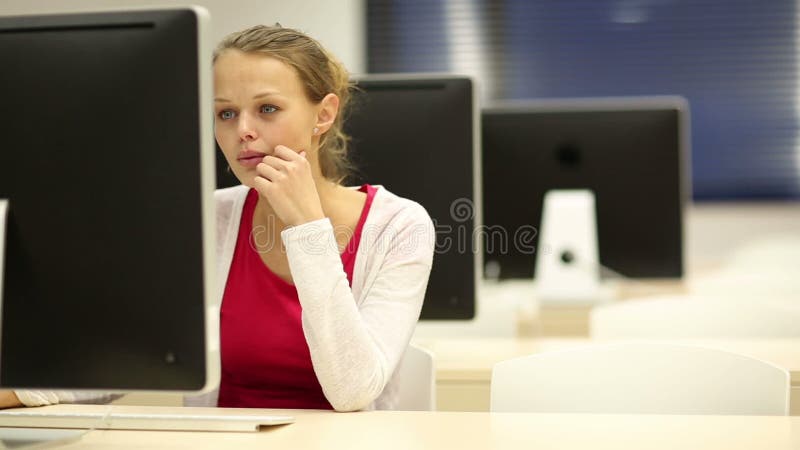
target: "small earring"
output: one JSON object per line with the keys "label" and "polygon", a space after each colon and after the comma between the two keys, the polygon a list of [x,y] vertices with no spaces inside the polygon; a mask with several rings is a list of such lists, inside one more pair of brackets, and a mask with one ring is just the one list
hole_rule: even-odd
{"label": "small earring", "polygon": [[313,129],[313,134],[315,135],[319,132],[319,128],[315,127]]}

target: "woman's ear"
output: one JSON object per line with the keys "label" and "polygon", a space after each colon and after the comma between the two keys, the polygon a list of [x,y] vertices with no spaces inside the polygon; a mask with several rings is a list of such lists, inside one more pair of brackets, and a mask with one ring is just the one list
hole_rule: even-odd
{"label": "woman's ear", "polygon": [[319,129],[319,133],[323,134],[329,130],[335,121],[338,114],[339,106],[339,97],[332,93],[328,93],[322,100],[319,105],[319,109],[317,115],[317,121],[315,127]]}

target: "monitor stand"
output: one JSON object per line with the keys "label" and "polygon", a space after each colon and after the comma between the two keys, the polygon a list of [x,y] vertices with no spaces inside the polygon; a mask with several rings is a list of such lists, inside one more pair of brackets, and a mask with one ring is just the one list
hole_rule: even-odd
{"label": "monitor stand", "polygon": [[552,190],[545,193],[539,243],[537,247],[535,279],[536,298],[541,305],[568,305],[595,304],[613,300],[616,295],[615,289],[607,282],[601,281],[596,220],[595,196],[591,190]]}

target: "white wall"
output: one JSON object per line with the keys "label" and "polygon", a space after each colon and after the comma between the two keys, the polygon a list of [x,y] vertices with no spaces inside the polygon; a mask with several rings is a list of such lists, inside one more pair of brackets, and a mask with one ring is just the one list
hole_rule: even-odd
{"label": "white wall", "polygon": [[100,9],[116,9],[125,7],[198,5],[208,8],[212,18],[212,42],[216,43],[226,34],[256,24],[271,24],[279,21],[283,26],[297,28],[316,38],[342,61],[352,73],[365,72],[366,27],[365,23],[364,0],[203,0],[186,1],[172,0],[0,0],[0,15],[82,11]]}

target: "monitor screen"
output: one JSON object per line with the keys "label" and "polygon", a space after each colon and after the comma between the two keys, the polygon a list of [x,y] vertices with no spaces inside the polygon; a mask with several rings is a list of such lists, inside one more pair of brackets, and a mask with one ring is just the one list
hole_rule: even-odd
{"label": "monitor screen", "polygon": [[686,165],[688,152],[688,124],[686,103],[681,97],[646,98],[549,100],[491,106],[482,111],[483,151],[482,155],[485,238],[484,277],[501,279],[532,278],[534,273],[544,193],[557,189],[591,189],[595,196],[599,255],[602,274],[638,278],[674,278],[684,275],[682,206],[688,197]]}
{"label": "monitor screen", "polygon": [[7,388],[64,388],[68,389],[196,391],[217,383],[218,359],[208,355],[218,344],[216,320],[206,312],[218,293],[213,278],[213,165],[210,50],[206,41],[207,13],[198,7],[105,13],[0,17],[0,98],[0,198],[7,202],[7,214],[0,222],[6,231],[2,287],[2,339],[0,351],[0,384]]}
{"label": "monitor screen", "polygon": [[436,251],[420,319],[472,319],[475,313],[476,282],[480,273],[480,253],[475,251],[474,232],[480,219],[480,206],[477,196],[477,112],[473,95],[473,83],[467,77],[423,77],[385,75],[364,77],[358,80],[352,112],[345,122],[346,132],[352,137],[350,155],[358,170],[349,184],[357,185],[367,183],[384,186],[393,193],[420,203],[433,219],[437,235]]}

